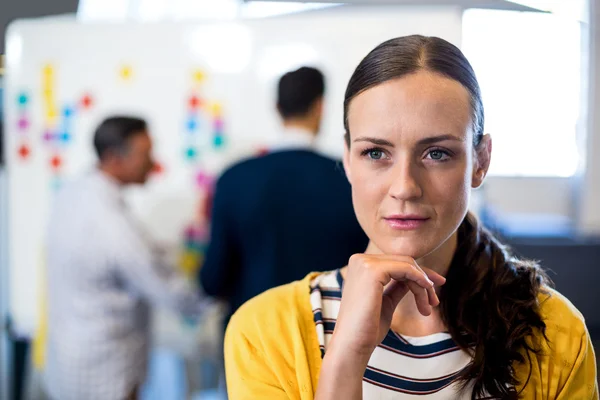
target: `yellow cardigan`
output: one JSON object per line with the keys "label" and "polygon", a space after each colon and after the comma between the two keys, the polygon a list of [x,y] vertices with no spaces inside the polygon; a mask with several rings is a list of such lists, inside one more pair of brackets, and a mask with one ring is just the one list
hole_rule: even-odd
{"label": "yellow cardigan", "polygon": [[[302,280],[270,290],[249,301],[236,312],[229,323],[225,339],[225,361],[228,393],[230,400],[281,399],[306,400],[314,398],[322,363],[309,295],[309,282],[318,274],[312,273]],[[551,291],[551,296],[542,296],[541,313],[547,326],[546,334],[550,342],[542,341],[543,355],[531,355],[531,376],[521,395],[521,399],[544,400],[549,399],[572,400],[588,400],[599,399],[594,351],[582,315],[566,298],[556,291]],[[525,382],[529,373],[529,364],[515,365],[516,375],[520,382]]]}

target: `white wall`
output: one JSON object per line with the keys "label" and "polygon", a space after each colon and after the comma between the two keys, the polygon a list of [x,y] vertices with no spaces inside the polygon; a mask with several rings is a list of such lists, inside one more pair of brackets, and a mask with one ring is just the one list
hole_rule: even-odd
{"label": "white wall", "polygon": [[586,153],[586,170],[581,181],[581,186],[578,221],[578,227],[583,234],[600,235],[600,157],[597,157],[600,153],[600,62],[598,58],[600,54],[600,5],[598,0],[590,0],[590,19],[589,54],[588,97],[588,128],[587,142],[585,147]]}

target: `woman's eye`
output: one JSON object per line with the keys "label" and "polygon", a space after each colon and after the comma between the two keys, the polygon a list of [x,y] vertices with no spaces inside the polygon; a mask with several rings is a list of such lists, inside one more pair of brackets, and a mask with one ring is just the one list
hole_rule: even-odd
{"label": "woman's eye", "polygon": [[370,150],[368,153],[369,157],[374,160],[378,160],[382,159],[384,155],[382,151],[380,150]]}
{"label": "woman's eye", "polygon": [[428,153],[428,157],[433,160],[439,161],[443,161],[447,159],[449,155],[448,154],[447,152],[440,150],[433,150]]}

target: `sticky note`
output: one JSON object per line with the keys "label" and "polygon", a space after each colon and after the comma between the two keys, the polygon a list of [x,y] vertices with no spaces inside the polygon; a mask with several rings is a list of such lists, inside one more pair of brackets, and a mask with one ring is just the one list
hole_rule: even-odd
{"label": "sticky note", "polygon": [[213,116],[217,117],[221,115],[222,109],[222,108],[221,104],[217,103],[213,103],[211,106],[211,111],[213,115]]}
{"label": "sticky note", "polygon": [[194,110],[202,105],[202,101],[196,96],[194,95],[190,97],[188,101],[189,107]]}
{"label": "sticky note", "polygon": [[224,146],[225,142],[224,137],[221,135],[216,135],[214,138],[214,146],[218,148]]}
{"label": "sticky note", "polygon": [[54,69],[52,65],[50,64],[46,64],[43,68],[43,74],[45,78],[49,78],[53,77],[54,73]]}
{"label": "sticky note", "polygon": [[203,188],[212,187],[214,184],[214,178],[207,174],[203,172],[199,172],[196,177],[196,181],[199,186]]}
{"label": "sticky note", "polygon": [[197,69],[198,70],[194,70],[193,75],[193,81],[196,83],[201,83],[204,81],[205,77],[205,73],[201,70]]}
{"label": "sticky note", "polygon": [[128,65],[125,65],[121,67],[120,71],[120,75],[122,79],[127,80],[131,79],[133,72],[132,67]]}
{"label": "sticky note", "polygon": [[22,107],[27,105],[28,101],[28,98],[27,94],[23,92],[18,95],[17,100],[18,105]]}
{"label": "sticky note", "polygon": [[51,105],[53,102],[53,97],[54,93],[52,88],[45,88],[43,91],[43,98],[47,105]]}
{"label": "sticky note", "polygon": [[191,116],[188,120],[186,124],[186,127],[188,131],[193,132],[197,130],[198,126],[198,122],[195,116]]}
{"label": "sticky note", "polygon": [[47,110],[46,115],[47,119],[51,121],[57,118],[58,116],[58,112],[56,108],[54,107],[49,107]]}
{"label": "sticky note", "polygon": [[84,95],[80,102],[82,107],[85,109],[88,109],[92,107],[93,101],[92,97],[89,95]]}
{"label": "sticky note", "polygon": [[74,109],[68,106],[64,106],[66,107],[63,107],[63,116],[67,118],[71,117],[74,113]]}
{"label": "sticky note", "polygon": [[71,137],[71,134],[67,132],[62,132],[64,133],[60,134],[60,140],[65,143],[70,141]]}
{"label": "sticky note", "polygon": [[52,168],[52,169],[56,170],[60,169],[63,163],[63,162],[60,156],[53,156],[50,161],[50,165]]}
{"label": "sticky note", "polygon": [[29,127],[29,123],[28,119],[24,116],[22,116],[18,121],[18,129],[22,131],[27,129]]}
{"label": "sticky note", "polygon": [[54,135],[51,130],[46,130],[42,136],[42,140],[43,138],[45,142],[49,142],[53,140],[51,139],[54,139]]}
{"label": "sticky note", "polygon": [[196,158],[197,154],[197,152],[195,148],[189,147],[191,148],[186,149],[185,154],[187,158],[191,160]]}
{"label": "sticky note", "polygon": [[198,269],[200,264],[203,260],[202,255],[194,251],[185,251],[180,257],[179,261],[179,265],[180,269],[185,275],[190,277],[194,275],[194,274]]}
{"label": "sticky note", "polygon": [[31,152],[30,147],[24,144],[20,146],[18,150],[18,154],[21,159],[27,159],[29,156]]}

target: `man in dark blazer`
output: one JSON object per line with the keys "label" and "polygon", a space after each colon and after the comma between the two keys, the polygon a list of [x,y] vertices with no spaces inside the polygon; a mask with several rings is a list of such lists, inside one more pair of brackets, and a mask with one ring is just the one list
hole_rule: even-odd
{"label": "man in dark blazer", "polygon": [[365,252],[368,240],[358,223],[353,210],[350,187],[340,162],[320,155],[313,151],[312,146],[319,129],[322,115],[324,88],[324,80],[321,72],[313,68],[304,67],[284,75],[279,81],[277,108],[283,120],[284,130],[281,142],[266,155],[244,161],[227,170],[217,182],[213,204],[211,238],[205,262],[200,271],[201,284],[207,294],[227,300],[233,312],[246,301],[268,289],[300,279],[312,271],[323,271],[344,267],[352,254]]}

